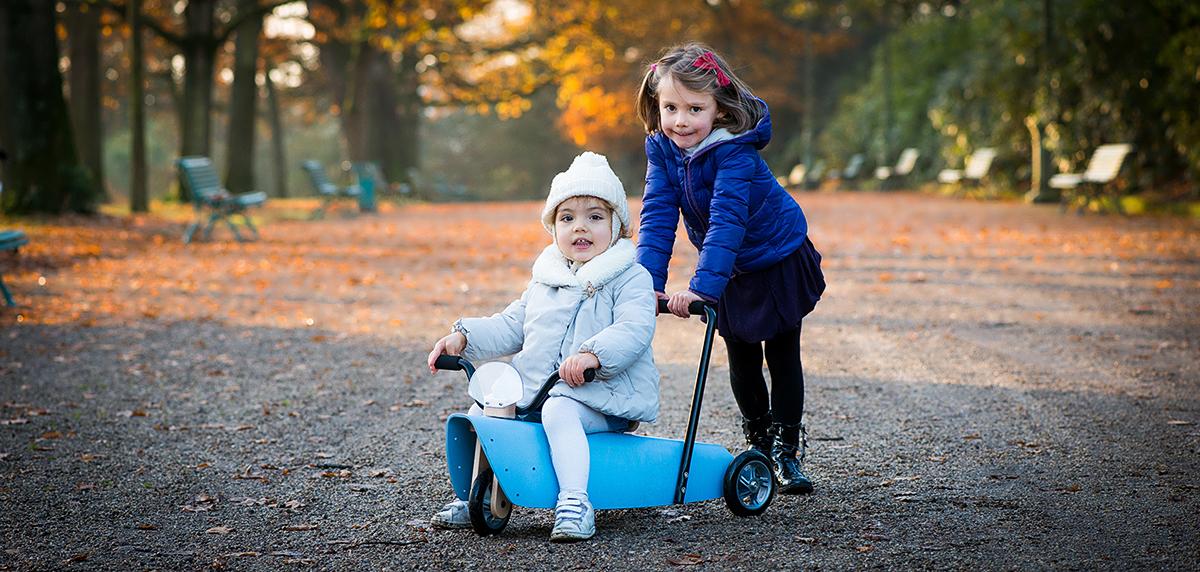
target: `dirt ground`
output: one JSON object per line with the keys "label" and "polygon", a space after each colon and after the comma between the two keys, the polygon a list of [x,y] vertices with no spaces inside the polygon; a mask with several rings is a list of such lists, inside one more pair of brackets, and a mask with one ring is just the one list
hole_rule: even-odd
{"label": "dirt ground", "polygon": [[[182,246],[179,223],[151,217],[23,221],[34,243],[0,265],[20,307],[0,311],[0,570],[556,569],[1200,569],[1200,223],[1180,219],[1061,215],[1052,207],[966,201],[912,193],[799,194],[830,283],[825,298],[805,323],[806,419],[811,438],[806,467],[817,484],[814,496],[778,498],[760,518],[735,518],[720,500],[682,506],[599,512],[597,538],[578,545],[550,545],[551,512],[519,508],[498,538],[431,530],[427,518],[452,496],[445,469],[444,418],[470,404],[460,373],[427,374],[423,356],[456,317],[495,312],[524,288],[532,260],[549,239],[536,219],[541,204],[408,205],[357,218],[343,209],[316,223],[266,210],[260,242],[235,244],[222,229],[214,242]],[[663,417],[640,433],[682,438],[700,343],[700,324],[663,316],[654,345],[662,376]],[[721,344],[717,344],[698,437],[734,450],[743,448]],[[696,255],[681,238],[670,285],[683,288]]]}

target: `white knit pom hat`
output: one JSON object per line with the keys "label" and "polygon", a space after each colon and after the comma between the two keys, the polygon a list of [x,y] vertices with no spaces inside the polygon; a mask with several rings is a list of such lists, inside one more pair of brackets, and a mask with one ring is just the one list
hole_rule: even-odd
{"label": "white knit pom hat", "polygon": [[584,152],[575,158],[569,168],[554,177],[546,203],[541,216],[543,225],[553,237],[556,210],[560,204],[570,198],[580,196],[590,196],[606,201],[614,210],[612,237],[613,245],[624,234],[630,233],[629,211],[624,188],[620,180],[610,167],[605,156],[591,152]]}

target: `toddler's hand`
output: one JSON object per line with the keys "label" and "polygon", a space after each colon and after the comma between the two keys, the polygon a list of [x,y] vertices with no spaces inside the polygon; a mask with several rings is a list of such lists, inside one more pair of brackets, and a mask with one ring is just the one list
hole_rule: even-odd
{"label": "toddler's hand", "polygon": [[691,303],[704,300],[701,297],[689,290],[684,290],[671,295],[668,302],[668,309],[675,315],[682,318],[688,318],[690,315],[688,308]]}
{"label": "toddler's hand", "polygon": [[566,382],[570,387],[579,387],[585,383],[584,375],[584,371],[590,368],[597,369],[601,366],[598,359],[593,353],[577,353],[564,360],[560,367],[559,372],[560,379]]}
{"label": "toddler's hand", "polygon": [[460,332],[454,332],[437,341],[434,346],[428,357],[428,365],[431,373],[435,373],[438,371],[435,365],[437,358],[443,354],[452,355],[460,355],[465,348],[467,343],[466,337]]}

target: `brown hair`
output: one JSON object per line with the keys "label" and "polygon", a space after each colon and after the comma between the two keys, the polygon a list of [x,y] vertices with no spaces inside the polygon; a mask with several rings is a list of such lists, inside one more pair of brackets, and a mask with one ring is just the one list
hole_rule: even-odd
{"label": "brown hair", "polygon": [[[636,104],[638,116],[643,123],[647,134],[652,134],[660,130],[660,118],[658,96],[658,87],[664,78],[671,77],[688,90],[712,95],[718,107],[718,114],[714,122],[713,128],[726,128],[732,133],[740,133],[752,129],[764,115],[763,106],[743,81],[735,75],[724,59],[704,44],[693,42],[666,49],[660,57],[649,66],[638,89]],[[717,70],[696,65],[707,53],[717,65]]]}

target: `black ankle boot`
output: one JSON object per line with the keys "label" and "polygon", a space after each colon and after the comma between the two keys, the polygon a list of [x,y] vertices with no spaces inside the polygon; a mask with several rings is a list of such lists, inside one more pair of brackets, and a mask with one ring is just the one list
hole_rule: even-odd
{"label": "black ankle boot", "polygon": [[776,480],[779,486],[779,492],[786,494],[809,494],[813,492],[813,486],[811,480],[803,473],[802,464],[805,455],[806,441],[806,433],[802,424],[786,425],[777,423],[773,425],[774,440],[771,455],[773,461]]}
{"label": "black ankle boot", "polygon": [[772,416],[769,411],[767,414],[753,419],[748,419],[744,418],[742,426],[746,441],[750,449],[758,450],[770,459],[771,456],[772,446],[774,442],[774,435],[772,431]]}

